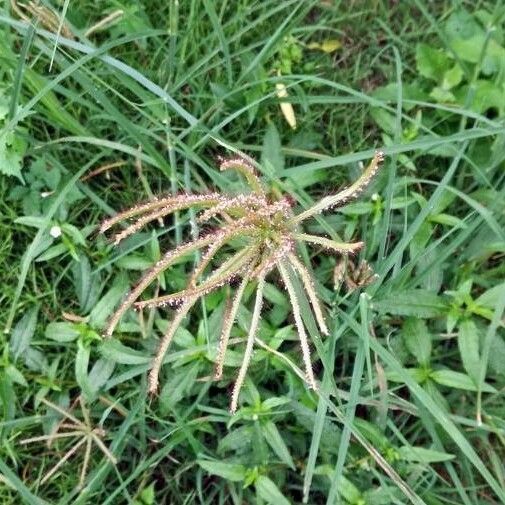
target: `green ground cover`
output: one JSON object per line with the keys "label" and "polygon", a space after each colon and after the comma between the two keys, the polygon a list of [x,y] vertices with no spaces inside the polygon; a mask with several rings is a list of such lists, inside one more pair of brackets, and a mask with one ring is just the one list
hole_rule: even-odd
{"label": "green ground cover", "polygon": [[[502,2],[262,0],[60,1],[0,3],[0,440],[0,503],[44,504],[316,504],[501,504],[505,502],[505,11]],[[110,339],[102,338],[108,320],[129,288],[170,249],[205,231],[186,210],[142,230],[116,246],[97,231],[102,220],[121,210],[163,194],[247,191],[241,177],[218,169],[220,159],[243,151],[258,161],[262,183],[275,195],[288,193],[297,214],[355,181],[378,148],[386,153],[383,168],[359,199],[307,221],[305,232],[366,245],[351,258],[312,247],[299,251],[324,303],[329,336],[319,335],[307,302],[299,307],[312,343],[312,363],[320,388],[308,389],[292,305],[278,273],[267,277],[257,346],[234,415],[229,412],[230,394],[240,363],[255,302],[255,283],[245,289],[221,380],[211,381],[223,318],[238,282],[221,287],[197,303],[179,330],[162,366],[158,395],[149,396],[147,374],[158,343],[174,314],[169,308],[129,311]],[[189,255],[162,274],[145,295],[183,290],[196,258]]]}

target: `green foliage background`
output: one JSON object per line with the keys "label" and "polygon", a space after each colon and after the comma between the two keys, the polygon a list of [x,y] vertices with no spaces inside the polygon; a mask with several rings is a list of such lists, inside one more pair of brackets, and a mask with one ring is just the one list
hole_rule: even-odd
{"label": "green foliage background", "polygon": [[[419,504],[505,504],[505,274],[505,8],[501,2],[261,0],[40,2],[63,16],[73,38],[55,35],[43,18],[31,25],[20,19],[19,9],[30,20],[35,12],[0,3],[0,316],[2,353],[0,360],[0,502],[40,504],[268,503]],[[159,398],[147,398],[145,376],[158,339],[171,318],[168,310],[128,316],[114,339],[103,341],[100,330],[128,288],[168,248],[192,235],[193,215],[184,213],[162,226],[138,234],[116,249],[95,233],[102,217],[157,194],[173,192],[239,191],[240,179],[216,170],[216,159],[241,149],[261,161],[263,181],[305,207],[354,180],[377,147],[386,151],[386,163],[378,180],[362,199],[312,222],[313,231],[367,242],[362,254],[378,275],[377,282],[351,293],[332,282],[337,259],[322,252],[308,258],[327,308],[331,335],[323,341],[312,327],[320,392],[308,391],[299,372],[301,359],[287,298],[278,279],[271,278],[265,294],[268,301],[259,335],[269,348],[257,348],[237,415],[228,414],[228,396],[250,315],[251,293],[242,307],[223,382],[209,382],[228,288],[208,296],[179,333],[166,359]],[[65,437],[48,446],[43,438],[57,430],[62,416],[51,404],[89,422],[118,463],[93,444],[82,487],[78,485],[86,453],[83,445],[49,478],[44,478],[80,439]],[[189,263],[176,265],[159,280],[164,290],[182,288]],[[281,111],[276,84],[285,86],[298,125],[292,129]],[[95,24],[119,10],[123,11],[104,25]]]}

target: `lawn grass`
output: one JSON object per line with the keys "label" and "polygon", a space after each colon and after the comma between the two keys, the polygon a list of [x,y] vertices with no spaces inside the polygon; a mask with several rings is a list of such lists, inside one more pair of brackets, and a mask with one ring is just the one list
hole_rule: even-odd
{"label": "lawn grass", "polygon": [[[505,9],[501,2],[264,0],[101,2],[42,2],[65,16],[65,22],[50,12],[30,26],[34,8],[0,6],[0,265],[2,281],[0,317],[2,356],[0,371],[0,503],[41,504],[268,503],[417,504],[505,504],[505,261],[505,66]],[[330,336],[320,337],[302,286],[292,279],[311,342],[319,391],[308,390],[289,299],[278,276],[269,276],[255,351],[236,414],[230,415],[228,406],[254,304],[254,285],[246,287],[221,382],[211,381],[219,333],[232,288],[225,286],[196,305],[166,356],[158,397],[147,395],[147,373],[159,339],[173,317],[170,310],[131,311],[110,340],[102,339],[103,328],[129,287],[170,248],[200,233],[194,212],[183,212],[114,246],[96,231],[103,218],[159,194],[244,191],[240,178],[217,170],[219,158],[243,151],[257,160],[263,181],[276,194],[287,193],[300,211],[355,180],[376,149],[384,150],[387,161],[372,186],[358,201],[318,216],[306,227],[311,233],[367,244],[353,263],[367,260],[377,277],[350,290],[352,266],[346,265],[347,278],[335,283],[334,270],[345,258],[312,249],[299,252],[315,275],[317,292],[326,305]],[[196,258],[187,257],[158,279],[161,290],[180,291]],[[275,85],[284,85],[298,125],[291,129],[280,107]],[[57,438],[77,424],[81,433]],[[110,24],[96,24],[112,13]]]}

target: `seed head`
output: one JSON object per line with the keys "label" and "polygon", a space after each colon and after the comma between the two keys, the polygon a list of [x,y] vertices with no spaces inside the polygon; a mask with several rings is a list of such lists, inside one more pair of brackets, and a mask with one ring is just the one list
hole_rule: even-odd
{"label": "seed head", "polygon": [[[347,243],[334,241],[330,238],[303,233],[299,228],[302,222],[330,208],[342,205],[360,195],[373,179],[384,157],[383,151],[377,151],[372,161],[357,181],[339,193],[324,198],[308,209],[297,215],[293,213],[294,201],[289,195],[274,199],[265,192],[253,160],[243,156],[220,160],[219,170],[237,170],[244,178],[251,191],[232,196],[219,193],[197,194],[181,194],[154,199],[121,212],[103,222],[100,229],[102,233],[125,221],[134,220],[113,237],[115,245],[152,222],[166,217],[175,212],[191,208],[202,209],[197,221],[206,223],[206,230],[194,239],[167,252],[142,276],[137,285],[127,296],[109,320],[104,337],[111,337],[123,315],[132,307],[139,309],[169,306],[176,311],[168,330],[161,340],[149,374],[149,390],[152,394],[158,389],[159,375],[165,354],[178,328],[198,299],[233,282],[240,281],[232,301],[225,312],[216,360],[215,379],[223,377],[224,361],[230,335],[247,285],[253,282],[257,283],[253,315],[242,363],[233,389],[230,409],[233,413],[238,407],[240,391],[251,361],[263,303],[263,293],[268,275],[275,269],[279,272],[288,296],[300,342],[307,383],[314,390],[318,386],[312,370],[310,346],[293,280],[297,277],[309,301],[321,333],[328,335],[329,331],[324,316],[324,310],[317,293],[318,289],[309,269],[296,255],[297,244],[301,243],[340,254],[344,258],[362,248],[363,242]],[[187,281],[185,289],[176,293],[160,294],[148,300],[137,301],[162,274],[174,264],[195,253],[202,253]],[[363,283],[369,282],[373,275],[367,264],[362,263],[357,269],[356,278]],[[225,250],[228,254],[219,256],[226,258],[219,263],[218,253]]]}

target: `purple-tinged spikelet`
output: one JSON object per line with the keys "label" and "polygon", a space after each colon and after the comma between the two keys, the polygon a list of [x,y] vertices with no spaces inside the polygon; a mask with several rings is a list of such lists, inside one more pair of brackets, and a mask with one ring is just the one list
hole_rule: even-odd
{"label": "purple-tinged spikelet", "polygon": [[121,222],[143,214],[148,214],[163,208],[167,209],[167,213],[198,205],[215,205],[219,203],[223,197],[220,193],[201,194],[197,195],[184,193],[173,196],[169,196],[161,199],[155,198],[148,202],[137,205],[119,213],[114,216],[103,221],[100,227],[100,233],[104,233],[112,227]]}
{"label": "purple-tinged spikelet", "polygon": [[[312,207],[297,215],[293,213],[294,200],[288,196],[275,197],[265,192],[252,160],[240,156],[220,161],[220,170],[237,170],[245,179],[251,191],[232,196],[216,192],[204,194],[179,194],[152,200],[121,212],[103,222],[100,229],[102,233],[124,221],[128,225],[113,237],[115,244],[138,231],[151,222],[162,218],[174,212],[192,208],[202,211],[197,219],[205,224],[217,218],[214,228],[204,224],[204,230],[198,237],[165,253],[157,263],[144,274],[111,317],[105,330],[105,336],[110,337],[122,317],[132,306],[137,308],[168,306],[176,309],[168,329],[162,338],[157,352],[153,359],[148,381],[149,393],[155,393],[158,387],[159,375],[165,354],[178,328],[197,300],[237,279],[241,279],[232,300],[225,311],[215,364],[215,379],[222,378],[226,351],[234,322],[237,316],[247,285],[257,281],[256,298],[242,363],[232,392],[230,410],[234,413],[238,407],[239,396],[251,360],[263,302],[263,293],[267,276],[274,270],[279,271],[288,295],[301,347],[307,382],[311,388],[318,389],[312,368],[309,341],[301,313],[299,295],[292,281],[297,278],[303,293],[307,297],[321,333],[329,334],[314,282],[308,269],[296,254],[296,244],[301,243],[331,251],[346,258],[362,248],[363,242],[350,243],[340,242],[321,236],[303,233],[301,223],[327,209],[358,197],[370,183],[384,158],[383,152],[378,151],[359,179],[341,192],[321,199]],[[137,302],[142,294],[165,270],[188,255],[202,251],[203,255],[189,275],[184,290]],[[359,282],[367,283],[373,277],[371,269],[360,264],[355,270],[354,275]],[[217,262],[215,257],[225,247],[226,259]]]}

